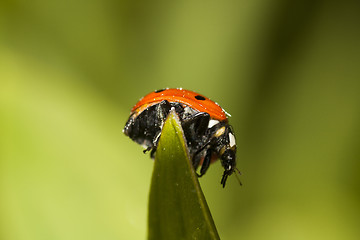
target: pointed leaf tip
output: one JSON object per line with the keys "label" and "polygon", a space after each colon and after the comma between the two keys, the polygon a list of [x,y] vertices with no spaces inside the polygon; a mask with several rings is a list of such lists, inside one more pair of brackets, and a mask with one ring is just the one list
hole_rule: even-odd
{"label": "pointed leaf tip", "polygon": [[197,177],[190,160],[181,124],[176,113],[173,109],[164,124],[156,153],[155,163],[151,185],[149,203],[148,228],[148,240],[173,239],[220,239],[206,201],[199,184]]}

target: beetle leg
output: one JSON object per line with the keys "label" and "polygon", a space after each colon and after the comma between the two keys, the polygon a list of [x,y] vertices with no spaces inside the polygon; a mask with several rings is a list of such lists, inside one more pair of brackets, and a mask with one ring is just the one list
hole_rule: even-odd
{"label": "beetle leg", "polygon": [[155,158],[155,154],[156,152],[157,146],[155,146],[151,149],[150,156],[153,160]]}
{"label": "beetle leg", "polygon": [[199,153],[194,155],[193,160],[192,159],[193,166],[195,170],[195,172],[198,167],[201,161],[204,156],[203,152],[199,152]]}
{"label": "beetle leg", "polygon": [[153,146],[146,149],[144,152],[150,151],[151,149],[150,156],[152,158],[156,157],[155,156],[156,149],[161,135],[161,131],[164,123],[168,114],[169,114],[171,107],[170,103],[166,100],[161,101],[156,107],[156,110],[158,117],[155,121],[155,127],[159,128],[158,132],[153,136],[155,136],[153,140]]}
{"label": "beetle leg", "polygon": [[185,129],[189,129],[194,132],[197,136],[202,135],[204,135],[208,127],[210,116],[208,113],[204,112],[199,112],[184,119],[183,118],[182,127]]}
{"label": "beetle leg", "polygon": [[152,149],[154,147],[147,147],[147,148],[143,150],[143,152],[144,154]]}
{"label": "beetle leg", "polygon": [[193,149],[196,150],[195,147],[202,147],[202,144],[204,140],[204,136],[206,136],[206,132],[210,118],[209,114],[204,112],[200,112],[186,118],[182,120],[182,125],[189,149]]}
{"label": "beetle leg", "polygon": [[200,175],[197,175],[200,177],[204,175],[208,169],[210,165],[211,161],[212,151],[209,147],[209,149],[207,149],[206,154],[203,161],[202,166],[200,170]]}
{"label": "beetle leg", "polygon": [[161,102],[156,106],[156,110],[158,118],[156,119],[155,123],[155,127],[159,129],[158,130],[154,136],[153,142],[153,146],[156,147],[160,138],[162,128],[167,117],[171,109],[171,105],[170,104],[167,100],[164,100]]}
{"label": "beetle leg", "polygon": [[162,124],[163,124],[165,120],[171,109],[171,104],[166,100],[164,100],[157,104],[156,110],[158,113],[158,120],[160,120]]}

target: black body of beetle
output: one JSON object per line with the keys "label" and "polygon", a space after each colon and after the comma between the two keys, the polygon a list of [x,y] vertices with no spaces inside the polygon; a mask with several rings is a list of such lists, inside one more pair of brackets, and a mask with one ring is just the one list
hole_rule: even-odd
{"label": "black body of beetle", "polygon": [[169,102],[165,100],[161,102],[150,106],[140,112],[133,112],[127,122],[123,131],[126,135],[139,144],[143,145],[146,149],[144,152],[151,150],[151,159],[155,156],[157,144],[161,134],[162,127],[172,107],[174,108],[181,121],[187,144],[195,170],[202,163],[199,176],[204,175],[208,169],[211,162],[219,157],[224,170],[221,183],[225,187],[227,177],[233,173],[236,167],[236,145],[233,131],[230,125],[225,121],[220,121],[215,119],[211,119],[209,114],[204,112],[200,112],[184,104],[176,102]]}

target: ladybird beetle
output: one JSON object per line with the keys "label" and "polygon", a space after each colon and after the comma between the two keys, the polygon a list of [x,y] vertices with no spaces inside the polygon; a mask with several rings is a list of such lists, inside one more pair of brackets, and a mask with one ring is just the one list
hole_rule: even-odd
{"label": "ladybird beetle", "polygon": [[163,125],[171,109],[174,108],[181,122],[187,144],[194,168],[197,169],[200,164],[201,166],[199,177],[205,174],[209,167],[210,163],[220,158],[224,171],[221,181],[222,186],[225,187],[227,179],[236,169],[236,146],[234,134],[232,127],[228,123],[228,119],[225,111],[215,102],[195,92],[182,89],[170,89],[168,88],[155,91],[140,99],[132,109],[131,114],[124,128],[123,132],[133,140],[145,148],[144,153],[150,151],[151,158],[154,158],[158,142]]}

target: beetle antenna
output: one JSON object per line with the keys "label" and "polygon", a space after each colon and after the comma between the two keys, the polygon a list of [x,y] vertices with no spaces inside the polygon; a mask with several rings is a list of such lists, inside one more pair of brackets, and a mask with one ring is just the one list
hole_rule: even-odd
{"label": "beetle antenna", "polygon": [[[240,180],[240,179],[236,173],[235,174],[236,178],[240,185],[241,187],[242,185],[242,184]],[[241,173],[239,169],[235,167],[235,169],[236,169],[238,174],[241,175]]]}

